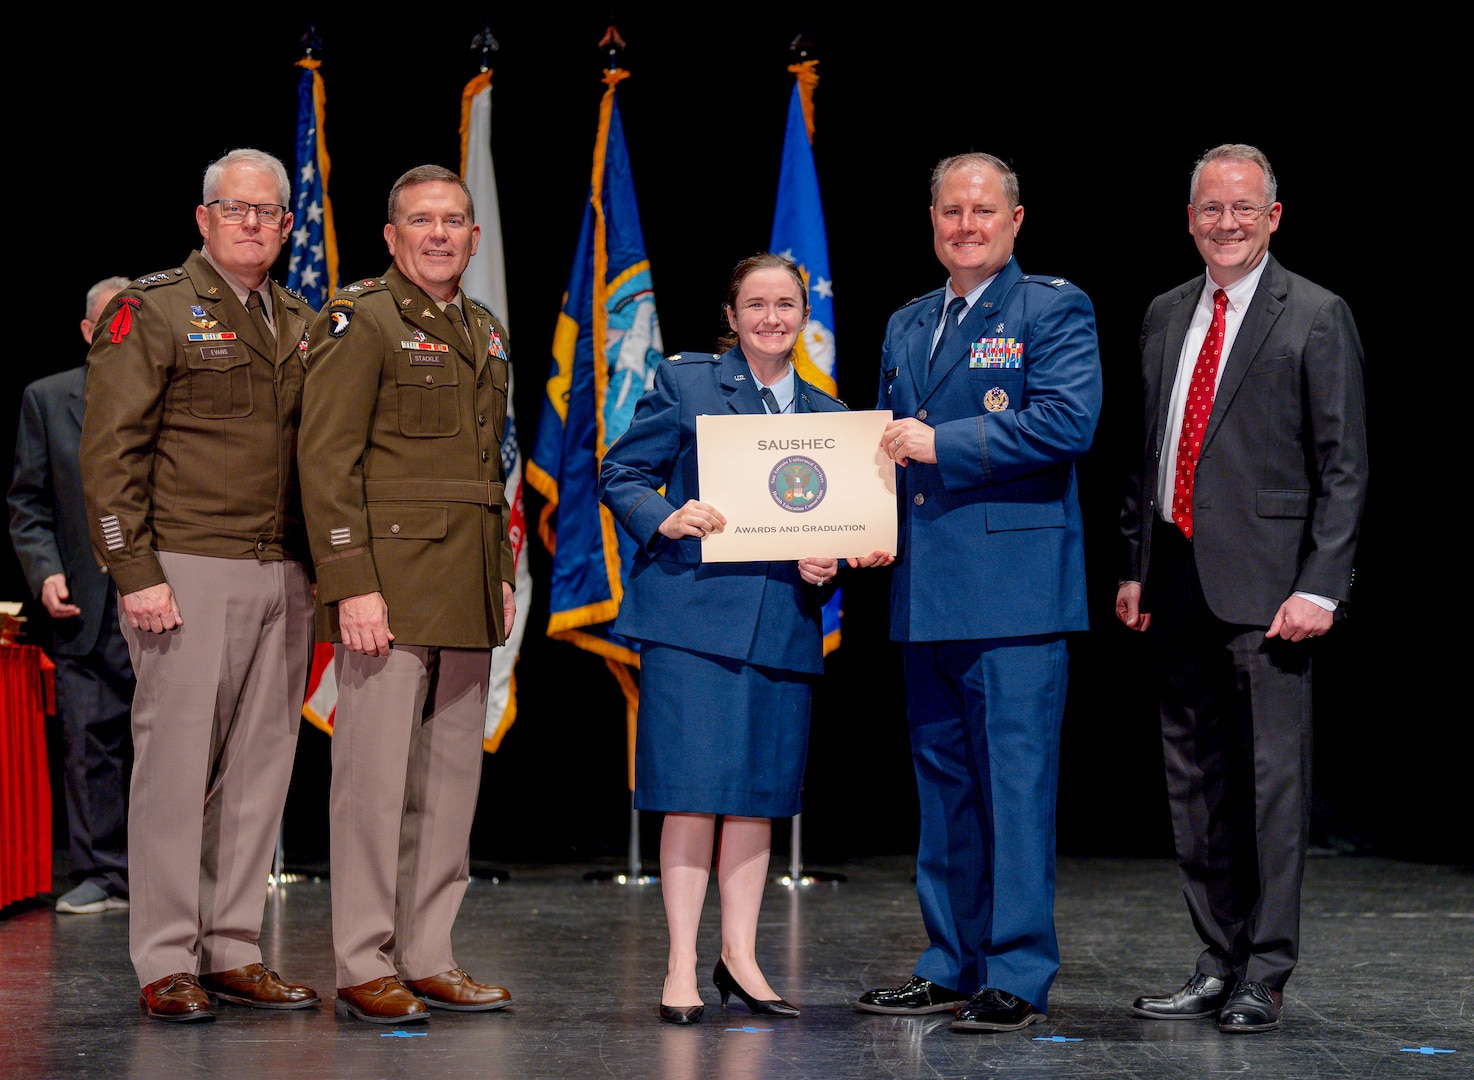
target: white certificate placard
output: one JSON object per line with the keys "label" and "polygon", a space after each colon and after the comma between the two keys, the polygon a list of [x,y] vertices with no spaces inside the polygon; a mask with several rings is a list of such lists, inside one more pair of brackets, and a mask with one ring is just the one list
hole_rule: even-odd
{"label": "white certificate placard", "polygon": [[879,449],[883,431],[893,416],[889,410],[748,415],[703,415],[696,418],[700,500],[713,506],[726,517],[726,528],[702,540],[702,558],[704,562],[773,561],[815,557],[861,557],[879,551],[895,554],[897,545],[896,464]]}

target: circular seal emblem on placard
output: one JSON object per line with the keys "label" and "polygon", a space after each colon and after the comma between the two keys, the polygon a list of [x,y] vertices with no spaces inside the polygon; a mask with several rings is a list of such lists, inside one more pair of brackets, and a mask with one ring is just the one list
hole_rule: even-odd
{"label": "circular seal emblem on placard", "polygon": [[770,494],[778,505],[792,512],[805,512],[813,509],[822,501],[827,491],[827,483],[824,473],[818,463],[807,457],[796,455],[781,459],[770,472],[769,485]]}

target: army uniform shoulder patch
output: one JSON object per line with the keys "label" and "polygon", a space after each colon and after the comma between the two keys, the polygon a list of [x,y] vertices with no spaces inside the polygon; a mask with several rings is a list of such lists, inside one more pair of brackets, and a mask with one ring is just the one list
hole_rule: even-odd
{"label": "army uniform shoulder patch", "polygon": [[329,336],[333,338],[341,338],[347,333],[353,311],[351,301],[345,306],[330,306],[326,313],[329,322],[328,329]]}
{"label": "army uniform shoulder patch", "polygon": [[116,301],[117,307],[108,327],[109,339],[112,344],[118,344],[125,338],[132,329],[133,313],[141,308],[141,301],[136,297],[124,294],[118,296]]}

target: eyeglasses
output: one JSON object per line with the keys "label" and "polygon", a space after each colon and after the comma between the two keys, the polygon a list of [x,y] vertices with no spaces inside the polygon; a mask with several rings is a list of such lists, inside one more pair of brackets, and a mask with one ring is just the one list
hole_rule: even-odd
{"label": "eyeglasses", "polygon": [[233,223],[243,222],[251,211],[255,212],[260,226],[271,227],[280,224],[287,212],[287,207],[279,204],[266,203],[258,204],[229,199],[217,199],[204,204],[208,206],[219,205],[221,219],[226,222]]}
{"label": "eyeglasses", "polygon": [[1216,223],[1226,211],[1231,213],[1234,219],[1241,223],[1252,223],[1273,204],[1259,205],[1236,203],[1229,207],[1216,203],[1210,202],[1193,208],[1198,218],[1209,224]]}

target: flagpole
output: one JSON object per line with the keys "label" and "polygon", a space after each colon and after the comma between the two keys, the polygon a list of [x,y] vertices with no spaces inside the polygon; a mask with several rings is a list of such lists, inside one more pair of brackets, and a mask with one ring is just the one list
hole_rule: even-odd
{"label": "flagpole", "polygon": [[[645,250],[616,89],[631,73],[619,67],[617,57],[626,44],[611,23],[597,46],[607,53],[587,201],[551,352],[553,361],[525,480],[546,501],[538,516],[537,533],[552,556],[547,637],[568,642],[603,657],[623,693],[626,709],[628,788],[633,794],[634,729],[638,713],[639,645],[612,630],[636,546],[597,498],[597,477],[605,451],[625,432],[640,396],[664,357],[648,256]],[[640,816],[631,803],[628,846],[623,870],[587,872],[584,878],[637,885],[656,880],[640,870]]]}
{"label": "flagpole", "polygon": [[[311,21],[301,39],[303,57],[294,66],[302,69],[299,76],[292,202],[294,224],[286,287],[304,296],[313,309],[321,309],[337,289],[338,256],[331,204],[328,198],[329,161],[324,130],[326,93],[321,71],[322,38]],[[314,645],[310,699],[303,702],[302,716],[331,735],[331,720],[336,699],[336,687],[331,662],[331,645],[326,645],[326,659]],[[279,829],[268,881],[272,886],[300,880],[303,876],[285,871],[285,814]]]}
{"label": "flagpole", "polygon": [[[480,247],[465,269],[460,284],[465,295],[490,308],[506,327],[510,328],[501,223],[491,152],[491,54],[500,48],[488,22],[472,39],[470,48],[479,53],[479,72],[463,88],[460,121],[461,153],[460,170],[482,231]],[[522,495],[522,458],[517,436],[512,384],[509,380],[504,436],[501,447],[506,473],[504,480],[510,515],[507,530],[514,558],[513,581],[516,612],[503,645],[492,650],[488,663],[487,709],[483,729],[483,751],[494,754],[516,715],[514,672],[531,603],[532,583],[527,564]],[[504,867],[484,866],[475,877],[500,883],[511,877]]]}
{"label": "flagpole", "polygon": [[[808,327],[795,346],[795,366],[803,377],[831,393],[837,392],[832,302],[832,287],[822,209],[812,151],[813,130],[813,92],[818,82],[817,59],[809,59],[810,41],[801,33],[788,46],[797,59],[786,69],[796,75],[787,122],[770,250],[790,256],[799,266],[809,289],[811,312]],[[825,882],[845,882],[843,874],[805,870],[802,847],[802,814],[791,818],[789,868],[774,881],[790,888]],[[840,593],[837,589],[824,611],[824,655],[839,646]]]}

